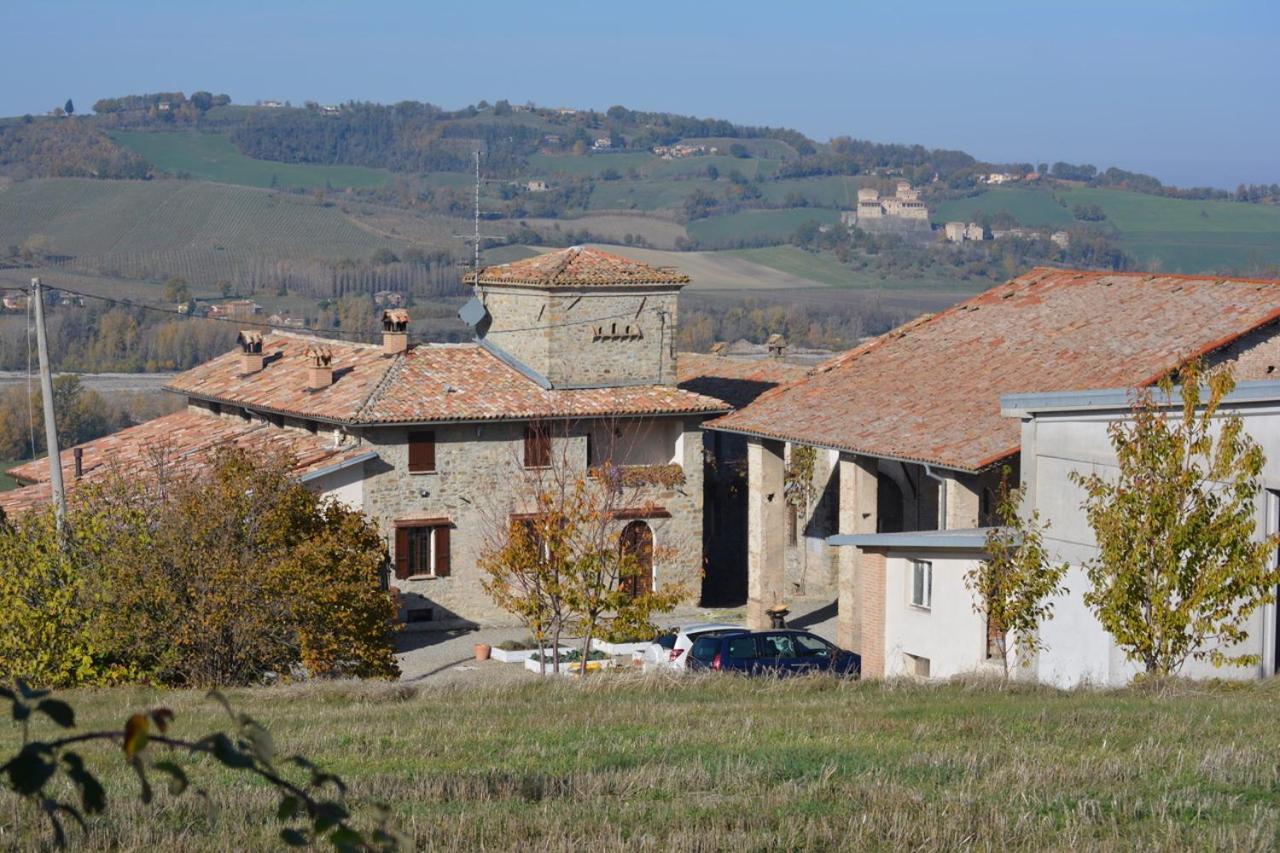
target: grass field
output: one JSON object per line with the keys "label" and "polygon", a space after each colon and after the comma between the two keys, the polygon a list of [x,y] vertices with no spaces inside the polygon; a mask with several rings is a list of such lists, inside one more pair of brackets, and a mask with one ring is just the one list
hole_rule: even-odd
{"label": "grass field", "polygon": [[974,197],[949,200],[941,203],[932,209],[931,218],[934,223],[940,224],[949,221],[972,221],[976,212],[991,215],[1004,211],[1014,216],[1020,224],[1030,227],[1065,227],[1073,224],[1074,220],[1069,210],[1061,206],[1048,190],[1032,190],[1017,188],[993,188]]}
{"label": "grass field", "polygon": [[838,224],[840,220],[840,211],[817,208],[799,208],[779,210],[752,210],[734,214],[693,221],[686,226],[689,234],[709,247],[725,246],[736,240],[771,239],[786,240],[803,224],[810,221],[828,225]]}
{"label": "grass field", "polygon": [[577,231],[585,228],[593,235],[623,244],[626,233],[641,236],[651,245],[663,249],[673,249],[676,239],[687,236],[684,226],[670,220],[640,214],[600,213],[571,218],[553,219],[528,218],[522,221],[535,228],[543,230]]}
{"label": "grass field", "polygon": [[1217,272],[1232,269],[1255,275],[1275,274],[1266,268],[1280,265],[1280,207],[1220,201],[1190,201],[1103,188],[1074,188],[1056,193],[1068,206],[1063,208],[1046,189],[994,188],[975,197],[948,201],[938,205],[932,213],[933,221],[970,220],[975,211],[993,214],[1003,210],[1015,216],[1023,225],[1065,227],[1074,223],[1069,209],[1076,205],[1098,204],[1107,215],[1106,223],[1117,230],[1121,246],[1133,256],[1140,269],[1185,273]]}
{"label": "grass field", "polygon": [[135,278],[181,274],[193,283],[220,278],[231,280],[251,272],[255,264],[285,259],[319,259],[366,258],[379,248],[402,249],[408,241],[376,233],[355,223],[336,206],[320,206],[311,200],[231,185],[194,181],[97,181],[89,179],[48,179],[20,182],[0,191],[0,244],[19,244],[36,233],[50,238],[53,254],[72,257],[71,266]]}
{"label": "grass field", "polygon": [[[507,850],[1090,849],[1273,849],[1280,840],[1280,785],[1277,781],[1276,683],[1229,688],[1204,686],[1161,695],[1133,690],[1065,693],[1035,688],[842,684],[831,680],[749,681],[732,677],[671,681],[599,676],[589,683],[537,683],[504,688],[450,688],[416,691],[408,685],[327,685],[232,691],[232,703],[269,727],[281,755],[302,754],[345,778],[356,803],[386,802],[394,824],[419,849]],[[216,826],[193,794],[175,799],[161,788],[150,807],[136,801],[137,782],[115,748],[88,748],[86,761],[107,783],[110,809],[72,843],[90,850],[248,850],[277,845],[274,792],[202,761],[177,758],[218,809]],[[162,704],[177,712],[172,734],[195,737],[226,725],[224,711],[195,691],[160,692],[142,688],[70,693],[82,728],[119,728],[129,712]],[[34,848],[43,828],[36,813],[6,793],[0,796],[0,827],[7,847]],[[17,727],[5,730],[5,752],[16,744]]]}
{"label": "grass field", "polygon": [[136,152],[154,166],[173,174],[185,172],[198,179],[261,188],[277,187],[310,189],[329,186],[336,190],[381,187],[389,181],[390,173],[385,170],[357,167],[282,163],[251,158],[239,152],[228,138],[221,134],[194,132],[134,132],[118,131],[110,134],[117,143]]}

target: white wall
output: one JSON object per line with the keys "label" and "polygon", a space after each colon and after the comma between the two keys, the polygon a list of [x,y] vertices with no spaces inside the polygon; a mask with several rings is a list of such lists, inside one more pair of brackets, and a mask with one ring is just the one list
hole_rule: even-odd
{"label": "white wall", "polygon": [[364,505],[364,463],[347,467],[335,472],[307,481],[306,485],[308,489],[324,498],[330,498],[350,508],[363,511]]}
{"label": "white wall", "polygon": [[[1082,601],[1089,584],[1082,566],[1097,553],[1096,544],[1082,507],[1084,493],[1072,480],[1072,474],[1114,476],[1118,470],[1106,427],[1113,419],[1124,416],[1123,410],[1039,415],[1023,423],[1022,474],[1028,485],[1030,502],[1050,526],[1045,539],[1053,562],[1067,561],[1072,566],[1064,582],[1069,593],[1054,600],[1054,618],[1041,629],[1045,648],[1037,658],[1036,673],[1040,679],[1063,687],[1085,682],[1110,685],[1126,684],[1139,670],[1137,663],[1128,660]],[[1275,530],[1277,507],[1265,490],[1280,490],[1280,406],[1253,404],[1235,408],[1245,419],[1245,430],[1262,446],[1267,458],[1257,515],[1259,536]],[[1250,638],[1239,649],[1264,655],[1261,666],[1216,668],[1207,662],[1189,662],[1181,673],[1190,677],[1253,678],[1274,673],[1275,606],[1256,610],[1249,621]]]}
{"label": "white wall", "polygon": [[680,420],[672,418],[657,419],[622,419],[614,421],[604,420],[590,427],[593,463],[598,464],[608,459],[618,466],[682,464],[683,460],[683,426]]}
{"label": "white wall", "polygon": [[[930,659],[930,678],[945,678],[977,671],[1002,671],[1000,664],[986,660],[986,619],[974,610],[975,597],[965,586],[965,576],[981,557],[977,553],[938,552],[925,551],[911,552],[903,550],[891,552],[886,559],[885,600],[885,676],[891,677],[911,674],[906,654]],[[933,565],[932,607],[926,611],[911,605],[912,559],[930,560]]]}

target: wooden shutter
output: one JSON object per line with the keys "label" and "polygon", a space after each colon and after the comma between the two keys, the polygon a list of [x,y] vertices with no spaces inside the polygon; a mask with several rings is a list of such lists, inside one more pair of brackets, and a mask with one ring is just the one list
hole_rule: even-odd
{"label": "wooden shutter", "polygon": [[551,451],[549,435],[538,426],[531,424],[525,428],[524,445],[524,465],[528,468],[541,468],[550,466]]}
{"label": "wooden shutter", "polygon": [[435,433],[431,431],[411,431],[408,435],[408,467],[410,472],[418,473],[435,471]]}
{"label": "wooden shutter", "polygon": [[408,560],[408,527],[398,527],[395,531],[395,551],[394,555],[395,567],[395,578],[400,579],[408,578],[410,574]]}
{"label": "wooden shutter", "polygon": [[450,575],[450,526],[442,526],[434,529],[435,565],[435,576],[440,577],[446,577]]}

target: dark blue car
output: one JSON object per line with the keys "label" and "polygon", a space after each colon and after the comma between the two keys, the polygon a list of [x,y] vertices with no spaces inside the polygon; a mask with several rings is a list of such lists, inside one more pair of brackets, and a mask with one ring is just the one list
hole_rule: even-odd
{"label": "dark blue car", "polygon": [[774,630],[758,632],[738,632],[698,638],[689,652],[688,669],[698,671],[733,671],[751,674],[789,675],[810,672],[831,672],[838,675],[856,678],[860,675],[860,655],[844,650],[809,632],[797,630]]}

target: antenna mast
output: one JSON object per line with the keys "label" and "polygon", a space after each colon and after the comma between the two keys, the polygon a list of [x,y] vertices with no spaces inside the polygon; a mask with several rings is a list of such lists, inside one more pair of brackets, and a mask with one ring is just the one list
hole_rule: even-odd
{"label": "antenna mast", "polygon": [[480,167],[480,150],[478,146],[474,152],[475,185],[474,190],[474,237],[473,241],[474,255],[474,270],[479,271],[480,267],[480,196],[481,190]]}

